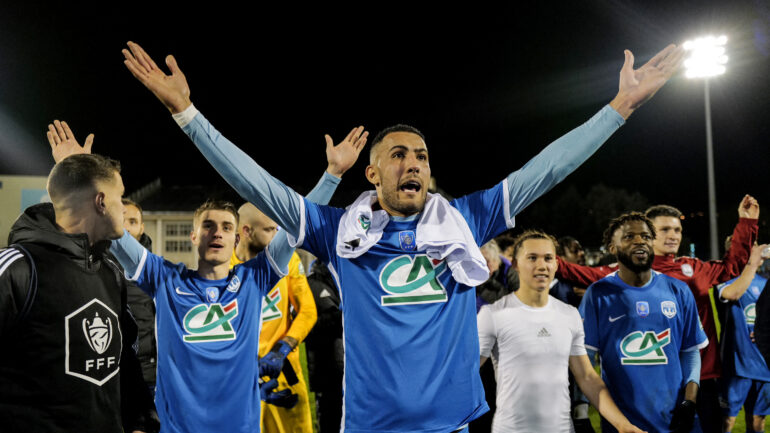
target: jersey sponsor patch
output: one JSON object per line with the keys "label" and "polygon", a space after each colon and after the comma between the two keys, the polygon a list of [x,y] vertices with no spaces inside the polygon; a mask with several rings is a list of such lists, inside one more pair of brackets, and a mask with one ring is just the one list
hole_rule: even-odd
{"label": "jersey sponsor patch", "polygon": [[646,317],[648,316],[650,312],[649,303],[646,301],[637,301],[636,304],[636,311],[639,317]]}
{"label": "jersey sponsor patch", "polygon": [[635,331],[628,334],[620,341],[620,348],[622,355],[621,360],[621,364],[626,365],[644,365],[667,364],[668,360],[663,348],[670,343],[670,328],[658,333],[651,331]]}
{"label": "jersey sponsor patch", "polygon": [[686,263],[685,263],[681,265],[681,270],[684,275],[688,277],[692,277],[694,273],[693,268],[690,264]]}
{"label": "jersey sponsor patch", "polygon": [[361,225],[362,229],[367,230],[369,229],[371,223],[369,217],[365,215],[359,215],[358,220],[359,224]]}
{"label": "jersey sponsor patch", "polygon": [[278,304],[281,299],[281,293],[280,289],[276,286],[269,294],[263,298],[262,303],[262,322],[265,322],[275,320],[281,318],[283,315],[281,311],[278,307]]}
{"label": "jersey sponsor patch", "polygon": [[416,235],[414,230],[410,230],[406,231],[399,231],[399,243],[402,250],[407,251],[416,251]]}
{"label": "jersey sponsor patch", "polygon": [[113,377],[119,370],[120,355],[122,348],[122,336],[120,328],[119,318],[115,312],[97,298],[92,300],[65,317],[65,373],[101,386]]}
{"label": "jersey sponsor patch", "polygon": [[662,301],[661,304],[661,310],[664,315],[668,318],[671,319],[675,317],[677,312],[676,305],[673,301]]}
{"label": "jersey sponsor patch", "polygon": [[224,306],[219,303],[208,304],[199,304],[191,308],[185,315],[183,321],[184,330],[188,333],[182,337],[185,342],[192,343],[232,340],[236,339],[236,333],[231,322],[238,314],[238,310],[237,299]]}
{"label": "jersey sponsor patch", "polygon": [[381,296],[381,305],[386,306],[443,302],[447,302],[447,296],[445,288],[437,278],[447,270],[447,262],[440,260],[432,260],[424,254],[413,256],[403,255],[395,258],[385,265],[380,274],[379,281],[383,289],[391,295]]}
{"label": "jersey sponsor patch", "polygon": [[757,304],[753,303],[746,306],[743,311],[744,312],[745,320],[748,325],[753,325],[755,324],[756,316],[756,305]]}

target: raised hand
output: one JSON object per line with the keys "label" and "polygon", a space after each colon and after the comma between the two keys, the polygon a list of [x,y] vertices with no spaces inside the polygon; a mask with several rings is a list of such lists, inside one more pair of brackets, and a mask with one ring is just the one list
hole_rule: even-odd
{"label": "raised hand", "polygon": [[747,194],[741,201],[738,208],[739,217],[743,218],[747,218],[758,219],[759,215],[759,208],[758,201],[753,197]]}
{"label": "raised hand", "polygon": [[53,123],[48,125],[48,130],[46,134],[51,148],[53,157],[56,163],[57,163],[69,156],[77,154],[90,154],[94,138],[93,132],[87,136],[82,147],[75,138],[73,133],[66,122],[61,122],[55,119]]}
{"label": "raised hand", "polygon": [[167,75],[159,68],[148,54],[137,44],[130,41],[127,44],[129,49],[123,49],[122,52],[125,58],[124,63],[131,73],[143,84],[173,113],[181,112],[191,105],[190,90],[185,77],[172,55],[168,55],[165,60],[172,75]]}
{"label": "raised hand", "polygon": [[364,126],[362,126],[352,129],[342,142],[335,146],[333,140],[329,135],[325,135],[326,145],[326,152],[328,165],[327,172],[337,177],[342,177],[343,174],[354,165],[367,140],[368,132],[364,130]]}
{"label": "raised hand", "polygon": [[684,49],[671,44],[657,54],[639,69],[633,70],[634,57],[630,50],[624,50],[625,61],[620,73],[619,92],[610,104],[618,112],[627,119],[631,113],[654,95],[671,77],[681,65],[684,55]]}

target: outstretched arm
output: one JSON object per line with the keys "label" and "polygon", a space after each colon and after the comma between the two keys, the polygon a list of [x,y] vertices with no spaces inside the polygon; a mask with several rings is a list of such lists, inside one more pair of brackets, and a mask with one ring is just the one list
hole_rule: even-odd
{"label": "outstretched arm", "polygon": [[619,91],[615,98],[589,121],[553,142],[520,169],[510,174],[507,179],[510,218],[514,216],[561,181],[590,157],[631,114],[658,91],[680,66],[684,51],[674,45],[669,45],[639,69],[633,69],[634,57],[630,50],[625,50],[625,62],[620,72]]}
{"label": "outstretched arm", "polygon": [[620,432],[627,433],[640,433],[643,431],[631,424],[628,419],[624,416],[613,400],[605,384],[593,368],[587,354],[586,355],[570,356],[569,361],[569,367],[578,385],[594,407],[596,407],[604,418]]}
{"label": "outstretched arm", "polygon": [[[143,84],[174,114],[174,118],[213,166],[237,192],[288,231],[290,235],[298,237],[300,231],[303,211],[301,197],[294,191],[270,175],[245,153],[224,137],[195,109],[190,100],[190,90],[185,77],[172,55],[165,58],[171,74],[167,76],[138,44],[128,42],[129,49],[122,50],[125,58],[124,63],[131,73]],[[353,129],[343,141],[335,147],[330,137],[326,136],[327,147],[328,173],[338,177],[352,166],[364,145],[368,134],[361,126]]]}
{"label": "outstretched arm", "polygon": [[749,195],[745,195],[739,204],[738,211],[739,220],[734,229],[730,247],[726,252],[723,260],[714,260],[703,263],[710,280],[710,284],[715,285],[736,277],[742,272],[750,257],[752,247],[757,239],[758,227],[759,206],[757,200]]}
{"label": "outstretched arm", "polygon": [[758,268],[762,265],[763,261],[761,254],[762,250],[769,246],[767,244],[763,245],[756,245],[752,248],[750,257],[747,264],[739,277],[730,284],[719,289],[719,297],[725,301],[736,301],[742,296],[749,287],[756,274]]}

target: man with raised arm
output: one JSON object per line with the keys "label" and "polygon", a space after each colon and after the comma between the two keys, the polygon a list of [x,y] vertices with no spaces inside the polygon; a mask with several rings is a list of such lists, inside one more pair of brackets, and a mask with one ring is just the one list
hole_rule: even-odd
{"label": "man with raised arm", "polygon": [[[132,280],[155,300],[158,348],[156,404],[163,431],[176,433],[199,432],[254,432],[260,430],[260,377],[273,375],[265,372],[265,366],[257,362],[262,298],[287,272],[287,266],[294,250],[288,243],[285,231],[281,231],[260,254],[231,270],[230,260],[237,242],[238,213],[234,205],[220,201],[207,201],[194,212],[191,240],[198,252],[198,266],[196,270],[187,269],[183,264],[173,264],[147,250],[126,230],[110,249]],[[308,195],[308,202],[328,203],[343,173],[353,166],[366,141],[367,133],[357,127],[336,147],[327,135],[328,168],[317,185]],[[273,379],[261,387],[262,400],[281,405],[289,391],[273,392],[278,382]],[[81,153],[89,151],[74,145],[70,153]]]}
{"label": "man with raised arm", "polygon": [[[712,287],[739,275],[749,258],[751,247],[757,236],[758,228],[759,206],[757,200],[749,195],[745,195],[739,204],[737,211],[739,219],[734,229],[731,248],[727,249],[723,259],[706,261],[684,256],[676,257],[682,238],[682,214],[677,208],[667,205],[655,205],[646,210],[645,215],[653,221],[657,234],[653,247],[655,255],[652,265],[653,269],[687,283],[696,300],[700,319],[710,343],[701,354],[702,364],[698,403],[698,414],[703,431],[709,433],[718,433],[721,422],[717,379],[721,374],[721,367],[715,322],[709,292]],[[589,285],[617,269],[616,265],[596,267],[581,266],[560,260],[557,275],[559,279],[579,284]]]}
{"label": "man with raised arm", "polygon": [[479,351],[473,287],[488,279],[488,269],[478,247],[513,225],[516,214],[563,179],[593,153],[620,126],[631,113],[653,95],[675,72],[683,52],[672,44],[635,71],[632,53],[626,50],[617,97],[589,121],[554,142],[521,169],[493,187],[449,202],[437,195],[426,195],[431,171],[424,136],[415,128],[401,124],[384,130],[374,139],[365,176],[376,190],[363,193],[347,210],[312,204],[275,179],[238,148],[219,134],[191,104],[188,83],[171,55],[165,60],[172,73],[167,76],[138,45],[130,42],[124,62],[131,73],[159,98],[210,162],[235,189],[285,229],[295,242],[327,263],[341,291],[344,323],[345,366],[342,428],[348,432],[450,432],[467,428],[466,424],[488,410],[479,376]]}

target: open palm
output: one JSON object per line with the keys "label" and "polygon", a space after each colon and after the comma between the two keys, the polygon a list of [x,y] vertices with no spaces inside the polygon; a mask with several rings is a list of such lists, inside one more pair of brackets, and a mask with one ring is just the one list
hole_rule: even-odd
{"label": "open palm", "polygon": [[143,84],[174,114],[185,110],[191,103],[190,98],[190,90],[185,77],[171,54],[164,59],[172,75],[167,75],[161,70],[147,53],[137,44],[129,41],[127,44],[129,49],[123,49],[122,52],[125,58],[124,63],[131,73]]}
{"label": "open palm", "polygon": [[325,135],[326,143],[326,152],[328,165],[327,172],[337,177],[341,177],[344,173],[354,165],[367,140],[368,132],[364,130],[364,126],[360,126],[351,130],[344,140],[335,146],[333,140],[329,135]]}

